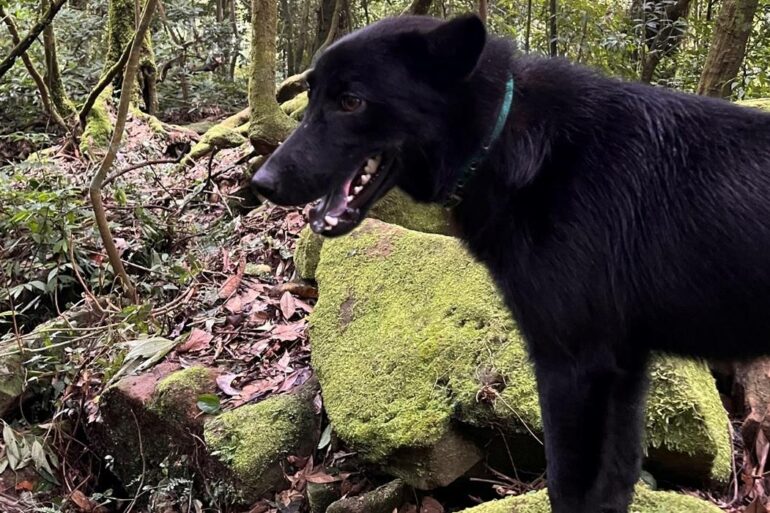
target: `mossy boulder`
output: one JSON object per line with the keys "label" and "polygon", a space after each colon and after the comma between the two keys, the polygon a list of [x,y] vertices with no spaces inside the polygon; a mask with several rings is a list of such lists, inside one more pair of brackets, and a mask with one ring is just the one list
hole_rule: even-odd
{"label": "mossy boulder", "polygon": [[256,404],[243,406],[224,413],[206,423],[204,437],[208,448],[230,475],[227,479],[234,481],[244,502],[252,502],[267,493],[280,489],[285,483],[284,471],[287,455],[309,456],[316,443],[317,421],[312,402],[312,386],[305,386],[302,393],[274,396]]}
{"label": "mossy boulder", "polygon": [[[542,428],[534,377],[521,336],[484,267],[472,260],[459,241],[445,236],[417,232],[369,219],[349,236],[325,241],[316,273],[320,296],[311,320],[312,361],[324,392],[325,406],[338,434],[367,458],[383,464],[414,487],[424,485],[422,477],[430,474],[420,453],[459,429],[500,427],[520,441],[511,447],[514,459],[532,450],[542,454],[542,447],[534,436],[541,436]],[[729,442],[726,416],[707,368],[701,364],[661,358],[652,365],[652,386],[647,424],[652,459],[664,453],[677,456],[676,466],[688,469],[691,476],[725,478],[729,473]],[[412,450],[422,466],[403,465]],[[672,458],[660,458],[658,469],[665,473]]]}
{"label": "mossy boulder", "polygon": [[[399,189],[392,189],[374,205],[369,213],[369,217],[417,231],[428,233],[451,234],[451,229],[448,210],[436,205],[420,204],[414,201],[405,193]],[[324,237],[313,233],[307,226],[302,231],[298,240],[294,257],[295,265],[299,276],[304,279],[314,279],[316,269],[319,259]]]}
{"label": "mossy boulder", "polygon": [[161,463],[165,462],[169,473],[176,477],[192,477],[187,474],[189,463],[197,453],[204,453],[198,441],[202,435],[205,416],[201,416],[196,406],[197,398],[202,394],[216,392],[215,374],[213,370],[201,367],[194,367],[180,370],[177,364],[166,362],[143,374],[125,377],[109,388],[99,398],[100,418],[86,427],[91,447],[102,457],[110,456],[114,462],[113,471],[129,489],[138,484],[142,476],[145,483],[162,477]]}
{"label": "mossy boulder", "polygon": [[[694,497],[670,492],[653,491],[643,486],[637,486],[634,500],[628,513],[722,513],[715,505]],[[551,513],[550,503],[546,491],[535,492],[496,501],[489,502],[463,511],[460,513]]]}
{"label": "mossy boulder", "polygon": [[331,504],[326,511],[326,513],[391,513],[396,510],[407,498],[407,488],[403,481],[397,479],[372,491],[366,493],[355,497],[347,497],[339,500]]}
{"label": "mossy boulder", "polygon": [[396,187],[390,191],[374,205],[369,213],[369,217],[389,223],[398,225],[411,230],[428,233],[434,233],[448,235],[452,233],[448,209],[436,204],[430,204],[418,203],[413,200],[404,192]]}
{"label": "mossy boulder", "polygon": [[305,227],[300,233],[296,243],[296,247],[294,255],[294,262],[297,273],[300,278],[309,280],[315,278],[315,274],[324,240],[322,236],[314,233],[309,227]]}
{"label": "mossy boulder", "polygon": [[194,422],[199,412],[197,405],[198,397],[204,394],[210,394],[216,392],[215,373],[212,369],[200,366],[194,366],[173,373],[158,382],[149,403],[149,407],[166,421],[185,423]]}

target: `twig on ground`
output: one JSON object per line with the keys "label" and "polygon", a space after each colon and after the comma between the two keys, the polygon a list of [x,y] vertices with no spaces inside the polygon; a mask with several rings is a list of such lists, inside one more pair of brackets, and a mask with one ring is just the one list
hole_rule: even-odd
{"label": "twig on ground", "polygon": [[156,165],[165,164],[177,163],[180,161],[177,159],[160,159],[156,160],[152,160],[139,163],[117,171],[111,174],[104,180],[102,184],[102,189],[108,185],[121,176],[122,176],[131,171],[144,167]]}

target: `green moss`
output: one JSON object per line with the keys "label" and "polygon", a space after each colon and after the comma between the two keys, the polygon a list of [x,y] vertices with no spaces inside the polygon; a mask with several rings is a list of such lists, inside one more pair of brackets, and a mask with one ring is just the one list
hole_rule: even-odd
{"label": "green moss", "polygon": [[294,256],[294,261],[297,273],[301,278],[310,280],[315,278],[316,269],[320,259],[320,255],[324,240],[322,236],[315,234],[309,227],[305,227],[301,232],[297,241]]}
{"label": "green moss", "polygon": [[312,317],[313,362],[323,387],[328,412],[340,436],[360,448],[372,459],[380,459],[403,447],[429,446],[442,438],[455,411],[470,422],[465,413],[476,410],[476,395],[484,369],[495,367],[498,355],[507,353],[509,386],[504,393],[507,399],[522,398],[514,414],[499,403],[494,408],[508,418],[520,417],[532,421],[539,418],[533,382],[520,336],[483,267],[473,263],[458,241],[444,236],[424,234],[369,220],[348,238],[325,241],[317,274],[321,296]]}
{"label": "green moss", "polygon": [[399,189],[394,189],[389,192],[374,205],[369,214],[370,217],[413,230],[423,232],[450,235],[452,231],[450,224],[448,210],[439,205],[433,204],[421,204],[414,201],[405,193]]}
{"label": "green moss", "polygon": [[282,463],[287,455],[301,453],[307,450],[308,443],[312,448],[314,419],[312,407],[302,398],[293,394],[273,397],[257,404],[244,406],[225,413],[206,423],[204,435],[207,445],[226,467],[230,469],[242,486],[244,497],[255,498],[269,491],[283,481]]}
{"label": "green moss", "polygon": [[[637,486],[634,500],[628,513],[721,513],[721,510],[712,504],[694,497],[670,492],[663,492],[653,491],[643,486]],[[550,505],[546,491],[540,491],[496,501],[486,503],[476,507],[465,510],[461,513],[551,513]]]}
{"label": "green moss", "polygon": [[92,155],[99,153],[105,149],[108,145],[112,136],[113,126],[109,116],[107,105],[111,97],[113,90],[112,86],[107,86],[104,90],[98,97],[95,102],[87,117],[86,126],[81,138],[80,149],[82,153]]}
{"label": "green moss", "polygon": [[650,367],[651,385],[649,393],[646,420],[647,446],[655,448],[662,448],[675,453],[681,453],[713,460],[711,471],[711,478],[725,483],[730,477],[732,451],[729,435],[728,419],[715,387],[714,380],[705,363],[670,357],[657,357]]}
{"label": "green moss", "polygon": [[[420,233],[369,219],[348,237],[325,240],[316,272],[320,296],[311,320],[312,361],[323,387],[326,408],[338,434],[372,460],[384,460],[400,449],[431,446],[447,433],[451,420],[482,427],[494,426],[527,436],[543,432],[535,381],[522,338],[484,267],[473,260],[458,240],[441,235]],[[690,469],[722,480],[729,472],[729,442],[726,416],[708,370],[701,364],[662,357],[653,364],[648,423],[650,445],[683,454]],[[487,385],[501,391],[495,401],[478,401],[478,392]]]}
{"label": "green moss", "polygon": [[195,415],[197,397],[206,393],[212,393],[216,391],[216,386],[211,370],[200,366],[194,366],[183,370],[175,372],[166,377],[157,384],[150,406],[161,417],[169,421],[187,421]]}
{"label": "green moss", "polygon": [[217,151],[237,147],[247,142],[246,138],[239,134],[238,131],[221,123],[209,129],[204,135],[199,142],[194,145],[189,152],[180,162],[177,166],[177,169],[182,169],[194,163],[194,161],[208,155],[213,151]]}
{"label": "green moss", "polygon": [[293,98],[281,104],[280,107],[283,112],[295,120],[300,121],[304,115],[308,105],[309,99],[306,91],[299,94]]}

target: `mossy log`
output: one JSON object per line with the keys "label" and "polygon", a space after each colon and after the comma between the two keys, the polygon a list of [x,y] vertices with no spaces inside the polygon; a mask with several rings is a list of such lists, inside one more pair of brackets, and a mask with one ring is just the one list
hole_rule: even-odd
{"label": "mossy log", "polygon": [[238,147],[247,142],[246,136],[248,132],[249,127],[248,123],[251,109],[247,108],[227,118],[221,122],[208,129],[203,135],[198,143],[193,146],[188,154],[182,158],[175,171],[180,171],[192,165],[198,160],[214,152],[225,149]]}

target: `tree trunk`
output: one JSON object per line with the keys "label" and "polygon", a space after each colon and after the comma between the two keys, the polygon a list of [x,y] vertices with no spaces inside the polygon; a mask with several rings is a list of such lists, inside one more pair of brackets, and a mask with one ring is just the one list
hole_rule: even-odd
{"label": "tree trunk", "polygon": [[526,30],[525,28],[525,53],[529,53],[530,49],[531,39],[532,15],[532,0],[528,0],[527,5]]}
{"label": "tree trunk", "polygon": [[[107,56],[105,62],[104,71],[107,72],[115,63],[119,61],[123,52],[132,40],[138,22],[135,4],[133,0],[109,0],[107,37],[108,41]],[[157,69],[155,63],[151,34],[148,29],[143,39],[138,74],[137,72],[135,82],[129,86],[135,89],[131,90],[133,102],[142,101],[144,111],[154,115],[157,109],[157,95],[156,91]],[[117,91],[122,85],[123,73],[118,73],[113,82],[113,85]]]}
{"label": "tree trunk", "polygon": [[[44,77],[47,86],[51,96],[51,100],[61,114],[66,118],[71,118],[77,113],[74,105],[67,95],[62,82],[57,56],[56,41],[53,25],[53,22],[45,27],[43,31],[44,51],[46,70]],[[42,10],[49,10],[51,6],[49,0],[43,0],[42,5]]]}
{"label": "tree trunk", "polygon": [[558,56],[558,42],[557,19],[557,8],[558,10],[557,0],[550,0],[549,5],[550,5],[549,14],[549,40],[550,56],[554,57]]}
{"label": "tree trunk", "polygon": [[67,1],[65,0],[53,0],[52,4],[47,10],[39,21],[34,25],[25,38],[20,41],[12,50],[8,56],[0,63],[0,79],[12,67],[16,59],[23,55],[41,33],[53,20],[56,15]]}
{"label": "tree trunk", "polygon": [[479,17],[485,24],[487,23],[488,11],[488,0],[479,0],[478,7],[478,11]]}
{"label": "tree trunk", "polygon": [[309,67],[309,60],[306,60],[306,50],[309,39],[308,39],[310,12],[310,1],[308,0],[303,1],[302,24],[298,36],[299,41],[295,53],[295,60],[297,68],[294,72],[294,74]]}
{"label": "tree trunk", "polygon": [[421,15],[427,15],[432,4],[432,0],[412,0],[411,4],[407,8],[402,14]]}
{"label": "tree trunk", "polygon": [[711,46],[705,62],[698,87],[698,93],[703,95],[727,98],[732,94],[732,81],[736,78],[745,57],[746,48],[752,29],[752,24],[758,5],[758,0],[724,0],[717,21]]}
{"label": "tree trunk", "polygon": [[276,76],[277,4],[276,0],[252,0],[252,32],[249,92],[249,103],[251,110],[251,120],[249,130],[249,137],[256,150],[261,153],[269,153],[289,135],[296,123],[280,110],[275,98],[276,90]]}
{"label": "tree trunk", "polygon": [[[638,10],[637,15],[641,15],[644,22],[642,30],[645,44],[647,51],[641,56],[642,66],[640,80],[649,84],[653,79],[656,68],[663,58],[676,52],[685,34],[683,22],[687,18],[692,0],[678,0],[672,3],[667,0],[657,0],[653,2],[634,2],[631,7]],[[652,29],[647,26],[646,20],[656,20],[656,28]]]}

